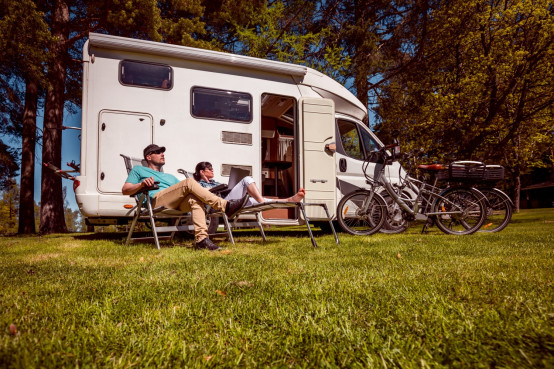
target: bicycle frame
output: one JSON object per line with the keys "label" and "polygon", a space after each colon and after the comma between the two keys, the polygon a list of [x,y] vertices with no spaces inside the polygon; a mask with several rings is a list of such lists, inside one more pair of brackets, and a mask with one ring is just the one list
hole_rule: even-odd
{"label": "bicycle frame", "polygon": [[[383,187],[388,195],[412,218],[418,220],[427,220],[430,216],[447,215],[458,215],[463,214],[464,210],[457,205],[441,195],[445,190],[409,176],[409,169],[403,179],[399,172],[399,177],[402,183],[397,192],[393,187],[393,185],[384,174],[385,170],[385,164],[377,163],[375,167],[374,177],[372,178],[366,173],[367,165],[363,167],[368,182],[372,187],[372,194],[374,191],[374,187],[378,186]],[[448,211],[434,212],[430,211],[433,204],[438,198],[457,209],[456,211]],[[402,198],[400,194],[404,188],[408,188],[417,195],[415,199]]]}

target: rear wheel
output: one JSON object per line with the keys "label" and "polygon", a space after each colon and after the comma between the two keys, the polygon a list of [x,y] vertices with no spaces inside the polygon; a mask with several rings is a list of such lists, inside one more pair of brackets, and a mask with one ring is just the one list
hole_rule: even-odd
{"label": "rear wheel", "polygon": [[344,196],[338,204],[338,212],[337,216],[339,224],[344,231],[353,235],[370,235],[379,231],[386,219],[387,209],[384,199],[379,195],[366,190],[358,190]]}
{"label": "rear wheel", "polygon": [[462,188],[452,188],[443,192],[435,201],[433,205],[433,213],[442,213],[435,216],[436,226],[442,231],[449,234],[460,235],[468,235],[476,232],[482,225],[485,219],[486,213],[486,206],[483,200],[475,193],[468,189]]}
{"label": "rear wheel", "polygon": [[513,211],[510,199],[504,192],[496,189],[489,188],[487,189],[480,189],[487,199],[488,203],[486,215],[486,219],[483,226],[480,230],[480,232],[498,232],[504,229],[509,223],[512,217]]}
{"label": "rear wheel", "polygon": [[384,192],[383,197],[387,205],[387,216],[385,221],[380,231],[381,233],[392,234],[401,233],[405,231],[408,227],[408,221],[405,216],[404,212],[401,207],[397,204],[391,196]]}

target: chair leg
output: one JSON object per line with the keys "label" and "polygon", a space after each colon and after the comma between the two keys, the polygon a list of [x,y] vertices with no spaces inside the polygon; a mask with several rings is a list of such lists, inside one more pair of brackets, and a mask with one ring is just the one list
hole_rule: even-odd
{"label": "chair leg", "polygon": [[137,215],[135,215],[132,221],[131,227],[128,234],[125,245],[127,246],[130,242],[134,229],[139,217],[139,216],[138,212]]}
{"label": "chair leg", "polygon": [[311,238],[312,243],[314,247],[317,247],[317,244],[315,240],[309,223],[309,219],[306,215],[304,207],[305,206],[301,203],[299,203],[299,208],[300,208],[304,218],[306,220],[306,224],[308,228],[309,234]]}
{"label": "chair leg", "polygon": [[[170,238],[170,242],[174,243],[173,242],[173,240],[175,235],[177,231],[172,231],[171,234]],[[181,217],[177,218],[174,224],[174,227],[177,227],[179,224],[181,220]]]}
{"label": "chair leg", "polygon": [[156,229],[155,220],[152,208],[151,202],[149,196],[147,199],[147,207],[149,212],[152,229],[153,234],[157,248],[158,249],[160,249],[160,246]]}
{"label": "chair leg", "polygon": [[232,231],[227,215],[224,213],[222,213],[222,217],[224,221],[228,236],[232,244],[235,245],[234,237],[233,236]]}
{"label": "chair leg", "polygon": [[329,220],[329,224],[333,232],[335,238],[336,244],[340,244],[337,233],[336,232],[329,213],[326,204],[322,204],[326,213],[327,216]]}
{"label": "chair leg", "polygon": [[263,230],[263,226],[261,222],[260,216],[260,212],[257,212],[256,215],[257,223],[264,242],[268,241],[267,240],[266,238],[265,231]]}
{"label": "chair leg", "polygon": [[131,227],[129,231],[125,245],[127,246],[129,243],[132,237],[133,232],[137,222],[140,216],[141,206],[143,197],[141,196],[139,199],[138,203],[137,203],[135,215],[132,222]]}

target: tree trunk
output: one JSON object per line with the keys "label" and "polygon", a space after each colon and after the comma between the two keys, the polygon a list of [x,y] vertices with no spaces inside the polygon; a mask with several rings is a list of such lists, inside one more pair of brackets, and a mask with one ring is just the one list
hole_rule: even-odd
{"label": "tree trunk", "polygon": [[519,171],[518,172],[515,176],[514,181],[514,211],[515,213],[519,213],[520,207],[521,187],[521,177]]}
{"label": "tree trunk", "polygon": [[30,234],[35,233],[34,204],[34,178],[35,156],[36,132],[36,116],[38,97],[38,84],[36,80],[31,79],[26,82],[25,105],[23,117],[22,144],[21,169],[20,192],[19,217],[18,234]]}
{"label": "tree trunk", "polygon": [[[69,9],[65,0],[55,0],[52,12],[53,16],[51,28],[52,34],[56,40],[51,47],[54,58],[48,69],[48,80],[49,86],[46,97],[43,136],[43,147],[42,156],[43,164],[51,163],[57,167],[61,167],[61,147],[62,143],[61,130],[63,121],[64,101],[64,96],[66,76],[67,41],[69,36],[68,28],[69,18]],[[40,234],[67,232],[64,216],[62,182],[62,178],[58,176],[52,171],[44,167],[42,168],[41,190]]]}

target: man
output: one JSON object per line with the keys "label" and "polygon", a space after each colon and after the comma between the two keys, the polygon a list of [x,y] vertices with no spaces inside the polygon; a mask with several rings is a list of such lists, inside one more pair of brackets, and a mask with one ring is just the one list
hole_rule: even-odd
{"label": "man", "polygon": [[143,149],[143,155],[149,166],[134,166],[121,190],[124,195],[134,195],[144,188],[151,187],[157,182],[160,189],[148,191],[154,207],[164,206],[170,208],[192,213],[192,219],[195,231],[195,242],[197,248],[206,249],[214,251],[221,249],[208,238],[205,210],[203,204],[209,204],[214,210],[223,211],[228,217],[232,217],[247,203],[248,195],[238,200],[225,200],[215,195],[201,186],[193,178],[180,181],[173,175],[161,172],[162,168],[165,163],[165,147],[152,144]]}

